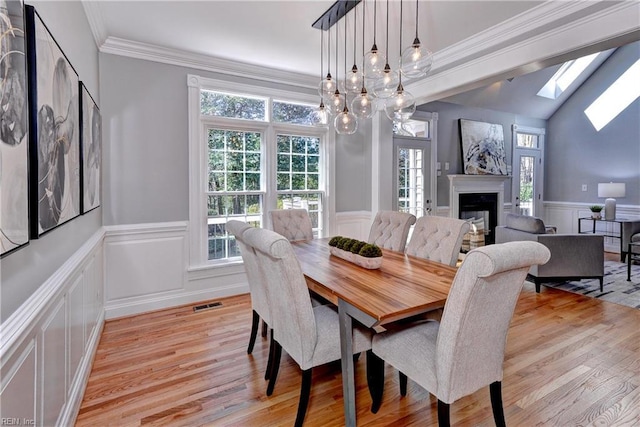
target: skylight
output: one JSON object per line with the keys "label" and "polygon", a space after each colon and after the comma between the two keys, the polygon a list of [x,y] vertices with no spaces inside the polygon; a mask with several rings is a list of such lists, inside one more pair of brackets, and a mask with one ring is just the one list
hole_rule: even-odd
{"label": "skylight", "polygon": [[631,66],[610,86],[584,111],[596,130],[599,131],[618,115],[640,96],[640,59],[639,59]]}
{"label": "skylight", "polygon": [[600,53],[596,53],[570,61],[564,63],[545,85],[536,95],[540,96],[552,99],[556,99],[570,86],[595,58]]}

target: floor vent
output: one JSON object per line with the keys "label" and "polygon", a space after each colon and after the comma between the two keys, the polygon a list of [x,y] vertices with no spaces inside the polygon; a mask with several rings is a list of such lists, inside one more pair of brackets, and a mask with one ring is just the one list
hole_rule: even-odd
{"label": "floor vent", "polygon": [[203,305],[194,306],[193,309],[194,312],[197,312],[223,306],[221,302],[211,302],[213,303],[201,304]]}

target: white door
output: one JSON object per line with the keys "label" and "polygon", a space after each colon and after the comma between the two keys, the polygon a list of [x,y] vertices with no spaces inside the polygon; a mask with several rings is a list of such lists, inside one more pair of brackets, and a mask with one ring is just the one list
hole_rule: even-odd
{"label": "white door", "polygon": [[542,216],[543,188],[543,162],[542,158],[544,137],[544,129],[519,127],[514,124],[514,141],[512,198],[513,212],[518,214],[530,216]]}
{"label": "white door", "polygon": [[394,138],[394,168],[395,172],[394,193],[394,209],[403,212],[407,212],[419,217],[429,214],[432,208],[431,181],[431,140],[427,138],[396,136]]}

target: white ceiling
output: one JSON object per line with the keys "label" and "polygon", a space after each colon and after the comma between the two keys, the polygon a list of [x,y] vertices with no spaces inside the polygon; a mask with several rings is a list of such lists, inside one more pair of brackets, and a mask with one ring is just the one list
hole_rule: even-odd
{"label": "white ceiling", "polygon": [[[82,0],[99,47],[107,40],[136,42],[229,60],[237,61],[315,76],[320,74],[320,31],[311,26],[334,2],[321,0],[239,1],[96,1]],[[542,3],[538,1],[433,1],[419,0],[419,34],[423,43],[435,52],[452,45]],[[404,0],[403,5],[403,44],[408,45],[413,39],[415,31],[415,0]],[[390,57],[396,58],[399,50],[398,29],[400,1],[390,0]],[[377,41],[380,48],[385,49],[386,1],[377,1],[378,15]],[[374,1],[368,0],[366,4],[367,24],[366,49],[371,48]],[[353,61],[352,46],[353,20],[353,11],[349,15],[348,61],[349,68]],[[362,51],[361,28],[359,23],[357,53]],[[362,4],[356,8],[361,23]],[[344,21],[339,21],[340,33],[344,31]],[[335,66],[334,49],[331,60]],[[340,58],[340,73],[344,66]],[[343,58],[342,44],[339,57]]]}

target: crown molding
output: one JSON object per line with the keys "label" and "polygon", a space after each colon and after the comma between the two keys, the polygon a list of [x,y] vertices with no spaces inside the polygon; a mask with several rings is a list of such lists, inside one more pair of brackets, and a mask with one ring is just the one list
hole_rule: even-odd
{"label": "crown molding", "polygon": [[640,13],[640,2],[585,1],[581,2],[547,2],[526,12],[434,54],[434,68],[427,78],[410,82],[404,87],[415,96],[417,104],[431,101],[493,82],[509,73],[519,69],[524,73],[536,71],[562,61],[562,56],[581,50],[604,50],[618,46],[621,39],[626,43],[640,39],[640,27],[637,17]]}
{"label": "crown molding", "polygon": [[[585,48],[606,40],[611,40],[639,30],[637,17],[640,12],[640,1],[547,1],[537,6],[455,44],[434,53],[434,67],[428,77],[408,82],[405,87],[413,93],[417,101],[426,102],[435,95],[443,96],[444,91],[437,86],[458,87],[496,77],[496,69],[504,73],[520,67],[528,67],[527,72],[543,68],[550,65],[544,61],[581,48]],[[318,77],[272,68],[108,36],[99,46],[100,52],[162,63],[309,89],[315,89]],[[103,28],[95,2],[83,1],[92,30],[97,40],[101,39]],[[490,63],[498,60],[498,66]],[[557,47],[562,47],[563,51],[559,52]],[[495,74],[488,75],[488,69]]]}
{"label": "crown molding", "polygon": [[93,1],[81,0],[93,37],[97,47],[100,48],[107,38],[107,32],[102,17],[99,6],[99,2]]}
{"label": "crown molding", "polygon": [[200,54],[112,37],[108,37],[100,48],[100,52],[153,61],[168,64],[247,78],[309,89],[316,89],[318,82],[318,77],[251,64]]}

